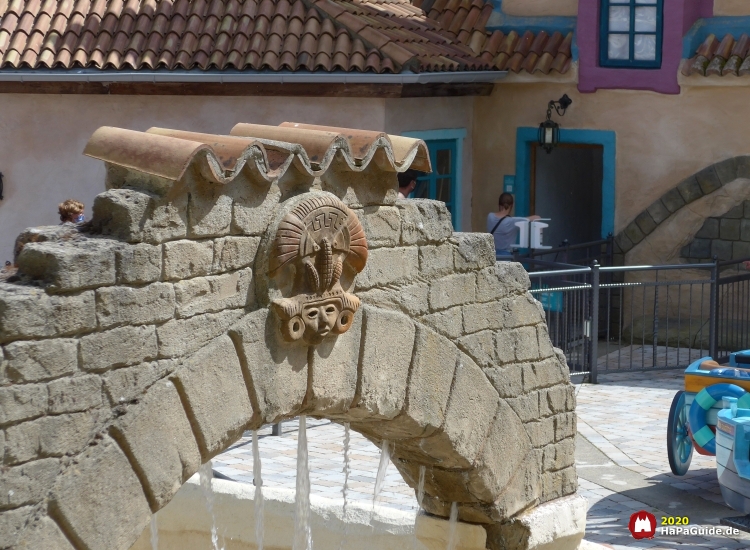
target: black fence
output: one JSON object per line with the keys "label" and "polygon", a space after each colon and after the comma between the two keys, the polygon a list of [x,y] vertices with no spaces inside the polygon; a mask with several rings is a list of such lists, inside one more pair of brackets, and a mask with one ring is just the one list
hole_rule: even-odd
{"label": "black fence", "polygon": [[750,348],[750,264],[745,260],[696,264],[653,266],[600,266],[598,260],[589,268],[528,257],[521,259],[530,271],[532,295],[542,303],[553,345],[565,353],[572,376],[588,375],[591,382],[596,382],[598,374],[628,371],[683,368],[696,359],[709,355],[719,361],[725,361],[730,352]]}
{"label": "black fence", "polygon": [[589,266],[596,260],[600,266],[614,266],[615,246],[613,237],[610,233],[606,239],[590,242],[572,245],[566,240],[558,247],[547,249],[531,249],[524,253],[514,252],[513,260],[533,267],[573,265],[582,266]]}

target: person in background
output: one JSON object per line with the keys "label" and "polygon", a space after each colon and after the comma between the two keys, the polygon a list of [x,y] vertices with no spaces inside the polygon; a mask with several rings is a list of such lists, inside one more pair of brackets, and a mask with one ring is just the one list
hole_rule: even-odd
{"label": "person in background", "polygon": [[512,256],[511,246],[517,242],[519,229],[515,224],[517,221],[526,220],[533,221],[541,218],[535,215],[527,218],[513,217],[511,215],[514,203],[514,199],[512,195],[504,192],[499,196],[499,211],[488,213],[487,222],[487,229],[489,233],[493,235],[495,241],[496,257],[499,259],[510,259]]}
{"label": "person in background", "polygon": [[415,189],[419,175],[417,171],[410,169],[398,174],[399,190],[399,199],[405,199]]}
{"label": "person in background", "polygon": [[85,221],[84,211],[85,205],[77,200],[69,199],[59,205],[58,210],[60,216],[61,224],[68,223],[79,224]]}

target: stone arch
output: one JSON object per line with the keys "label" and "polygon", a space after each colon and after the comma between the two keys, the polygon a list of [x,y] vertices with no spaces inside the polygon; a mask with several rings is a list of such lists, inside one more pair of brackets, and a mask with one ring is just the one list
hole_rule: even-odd
{"label": "stone arch", "polygon": [[[496,264],[489,235],[453,233],[449,214],[441,202],[396,199],[396,172],[412,167],[430,170],[423,142],[371,132],[295,126],[267,127],[239,125],[232,132],[252,137],[214,136],[158,129],[143,133],[104,128],[96,132],[85,152],[106,162],[108,191],[96,197],[91,225],[30,229],[18,238],[17,272],[0,281],[0,342],[3,352],[0,423],[5,441],[3,483],[16,489],[1,508],[3,538],[19,548],[95,550],[129,549],[149,520],[201,465],[236,441],[244,430],[303,414],[345,422],[374,442],[393,441],[393,462],[411,487],[417,486],[419,466],[426,467],[425,509],[445,518],[453,501],[459,504],[459,519],[487,526],[489,548],[515,548],[504,529],[522,512],[576,491],[574,395],[563,356],[551,346],[541,307],[528,293],[529,279],[518,264]],[[277,289],[267,275],[269,249],[280,220],[292,205],[311,197],[333,197],[344,202],[364,229],[369,249],[366,265],[343,286],[362,302],[349,330],[318,342],[285,341],[269,302]]]}
{"label": "stone arch", "polygon": [[[739,180],[750,180],[750,156],[737,156],[715,163],[683,180],[676,186],[665,193],[657,200],[641,212],[621,231],[616,235],[615,240],[621,252],[626,255],[632,250],[637,247],[666,222],[686,206],[714,193],[720,191],[723,187]],[[700,227],[699,225],[692,233],[691,238]],[[727,207],[725,211],[730,209],[735,204]],[[716,213],[703,216],[707,217]]]}

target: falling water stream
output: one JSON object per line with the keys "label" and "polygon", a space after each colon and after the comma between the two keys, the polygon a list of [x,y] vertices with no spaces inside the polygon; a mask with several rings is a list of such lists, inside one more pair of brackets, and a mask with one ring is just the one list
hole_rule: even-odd
{"label": "falling water stream", "polygon": [[256,541],[257,550],[263,550],[264,546],[264,499],[262,491],[262,487],[263,483],[261,469],[261,462],[259,450],[258,430],[253,430],[252,448],[253,454],[253,470],[255,489],[254,503],[255,511],[255,519]]}
{"label": "falling water stream", "polygon": [[150,529],[150,539],[152,550],[158,550],[158,532],[157,519],[156,514],[152,514],[151,518]]}
{"label": "falling water stream", "polygon": [[218,537],[218,532],[215,513],[214,511],[215,497],[212,486],[213,473],[211,460],[201,466],[199,470],[200,485],[206,501],[208,512],[211,517],[211,534],[212,550],[224,550],[219,548]]}
{"label": "falling water stream", "polygon": [[380,461],[376,477],[373,499],[373,507],[382,489],[387,469],[390,462],[390,444],[387,440],[383,440],[381,448],[381,452]]}
{"label": "falling water stream", "polygon": [[455,550],[457,545],[457,536],[458,508],[457,503],[453,502],[451,505],[449,520],[449,534],[448,541],[447,550]]}
{"label": "falling water stream", "polygon": [[413,546],[415,550],[419,547],[418,541],[416,523],[416,521],[422,509],[424,496],[425,474],[427,468],[423,465],[419,465],[419,477],[417,491],[417,496],[418,508],[416,512],[415,519],[414,537]]}
{"label": "falling water stream", "polygon": [[344,423],[344,440],[343,445],[344,449],[344,464],[343,466],[344,482],[342,490],[343,504],[342,514],[344,525],[344,533],[338,550],[344,550],[348,532],[347,512],[348,500],[350,464],[350,427],[349,423]]}
{"label": "falling water stream", "polygon": [[370,514],[370,524],[374,532],[375,527],[373,522],[375,513],[375,505],[383,486],[387,469],[390,462],[390,443],[386,440],[382,440],[380,461],[376,477],[372,503]]}
{"label": "falling water stream", "polygon": [[310,486],[306,429],[306,416],[302,414],[299,418],[298,451],[297,458],[295,516],[293,550],[313,550],[310,520]]}
{"label": "falling water stream", "polygon": [[419,470],[419,477],[417,493],[418,507],[417,514],[423,507],[425,476],[426,468],[424,465],[420,465]]}

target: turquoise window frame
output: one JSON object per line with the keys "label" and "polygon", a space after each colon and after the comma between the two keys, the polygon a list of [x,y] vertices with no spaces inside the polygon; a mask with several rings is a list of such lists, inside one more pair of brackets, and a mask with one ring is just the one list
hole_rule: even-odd
{"label": "turquoise window frame", "polygon": [[453,226],[456,231],[460,231],[463,218],[462,212],[463,204],[462,190],[463,160],[463,147],[467,132],[466,128],[454,128],[452,129],[441,129],[431,130],[402,132],[401,136],[421,139],[427,142],[432,141],[444,141],[451,140],[455,142],[455,160],[452,171],[455,175],[453,187],[451,190],[453,201],[451,212]]}
{"label": "turquoise window frame", "polygon": [[[613,131],[576,129],[560,129],[560,143],[599,145],[603,147],[602,211],[601,238],[606,238],[610,233],[614,235],[615,205],[616,161],[616,135]],[[516,216],[527,216],[531,214],[530,209],[531,145],[538,142],[538,127],[519,127],[517,131],[516,148]]]}
{"label": "turquoise window frame", "polygon": [[[599,47],[600,67],[625,68],[660,69],[662,64],[663,34],[663,18],[664,4],[663,0],[656,0],[656,5],[636,4],[636,0],[629,0],[629,4],[615,2],[614,6],[630,7],[630,28],[628,32],[609,31],[609,9],[612,4],[611,0],[601,0]],[[635,32],[635,7],[649,7],[656,6],[657,12],[656,32]],[[634,41],[636,34],[655,35],[656,45],[655,51],[656,55],[654,60],[635,60]],[[609,58],[608,41],[610,34],[619,34],[628,35],[630,43],[628,59],[614,60]]]}
{"label": "turquoise window frame", "polygon": [[[427,144],[430,154],[430,161],[434,171],[418,178],[418,185],[422,182],[427,183],[428,198],[435,200],[440,200],[437,196],[437,183],[439,179],[449,178],[451,181],[450,192],[450,201],[445,202],[453,218],[456,198],[458,188],[457,183],[457,165],[456,161],[457,153],[457,147],[456,140],[450,139],[445,140],[428,140]],[[450,170],[445,174],[438,174],[437,171],[438,162],[437,157],[437,152],[447,150],[451,152]]]}

